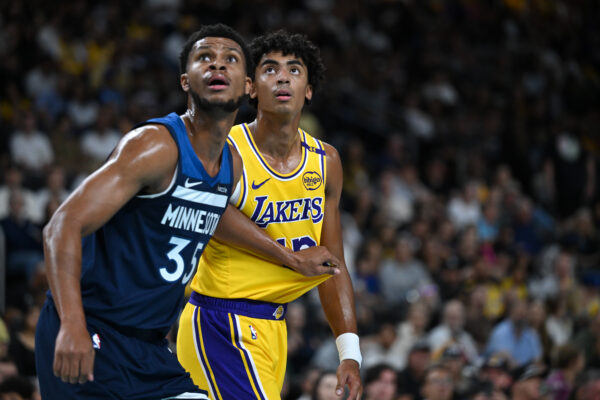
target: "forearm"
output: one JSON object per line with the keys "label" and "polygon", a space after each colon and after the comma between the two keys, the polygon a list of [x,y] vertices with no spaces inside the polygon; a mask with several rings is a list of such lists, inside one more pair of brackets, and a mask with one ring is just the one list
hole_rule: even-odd
{"label": "forearm", "polygon": [[327,319],[334,335],[336,337],[344,333],[357,333],[354,296],[350,277],[346,268],[343,267],[340,274],[331,278],[319,285],[318,289],[321,303]]}
{"label": "forearm", "polygon": [[293,252],[275,241],[262,229],[235,207],[229,205],[220,220],[214,235],[218,239],[229,244],[252,252],[270,261],[285,265],[292,266],[296,261]]}
{"label": "forearm", "polygon": [[57,214],[44,229],[44,254],[48,280],[53,299],[62,322],[84,323],[85,319],[82,302],[80,281],[81,277],[81,233],[74,229],[67,226],[67,218]]}

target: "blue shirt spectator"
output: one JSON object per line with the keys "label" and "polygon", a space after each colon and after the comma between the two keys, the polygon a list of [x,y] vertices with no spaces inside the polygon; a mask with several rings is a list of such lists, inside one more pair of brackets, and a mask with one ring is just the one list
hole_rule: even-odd
{"label": "blue shirt spectator", "polygon": [[542,349],[540,340],[536,331],[527,325],[527,303],[519,299],[515,299],[511,310],[510,317],[499,323],[493,330],[486,349],[486,354],[489,355],[499,352],[504,352],[511,356],[516,366],[520,366],[530,362],[536,361],[542,358]]}

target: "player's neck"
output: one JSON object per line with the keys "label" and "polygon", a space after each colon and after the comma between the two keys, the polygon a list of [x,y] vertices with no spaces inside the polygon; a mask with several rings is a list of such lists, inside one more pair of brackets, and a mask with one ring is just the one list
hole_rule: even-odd
{"label": "player's neck", "polygon": [[217,114],[213,112],[209,113],[196,109],[190,109],[182,116],[184,121],[190,142],[197,156],[201,160],[206,171],[211,175],[215,174],[219,171],[221,154],[230,130],[234,122],[237,112]]}
{"label": "player's neck", "polygon": [[258,111],[256,120],[250,123],[254,138],[261,152],[266,153],[276,158],[284,159],[300,147],[300,138],[298,134],[299,121],[301,114],[299,113],[293,116],[287,115],[268,114]]}

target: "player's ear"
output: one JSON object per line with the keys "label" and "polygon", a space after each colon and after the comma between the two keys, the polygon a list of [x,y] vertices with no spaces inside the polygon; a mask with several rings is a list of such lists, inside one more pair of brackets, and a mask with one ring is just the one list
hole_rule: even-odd
{"label": "player's ear", "polygon": [[180,84],[184,92],[188,92],[189,88],[189,81],[188,74],[186,73],[180,75]]}
{"label": "player's ear", "polygon": [[245,94],[251,96],[251,94],[253,90],[254,85],[252,80],[251,78],[247,76],[245,79]]}
{"label": "player's ear", "polygon": [[309,83],[306,87],[305,94],[305,99],[307,104],[311,104],[310,103],[312,99],[313,92],[312,87]]}
{"label": "player's ear", "polygon": [[256,85],[254,81],[251,81],[250,90],[248,94],[251,99],[256,99],[257,97],[257,90]]}

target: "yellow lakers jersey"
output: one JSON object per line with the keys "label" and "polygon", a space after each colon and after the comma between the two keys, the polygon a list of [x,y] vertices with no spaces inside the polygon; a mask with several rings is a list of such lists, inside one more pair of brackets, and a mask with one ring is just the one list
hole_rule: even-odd
{"label": "yellow lakers jersey", "polygon": [[[319,245],[324,215],[326,163],[325,151],[322,143],[302,130],[298,131],[301,141],[301,162],[291,173],[282,174],[271,168],[261,154],[247,124],[233,126],[228,140],[237,149],[243,160],[243,171],[240,183],[241,189],[236,205],[241,211],[278,242],[296,251],[309,247]],[[265,260],[244,250],[227,245],[213,237],[204,250],[191,286],[194,291],[208,296],[222,298],[244,298],[277,303],[290,302],[327,279],[330,276],[305,277],[289,268]]]}

